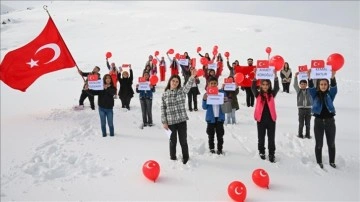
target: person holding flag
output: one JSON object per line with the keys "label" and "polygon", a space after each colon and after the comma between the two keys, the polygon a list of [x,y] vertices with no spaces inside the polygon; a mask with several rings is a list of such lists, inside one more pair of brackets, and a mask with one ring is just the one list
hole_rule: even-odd
{"label": "person holding flag", "polygon": [[100,73],[100,68],[97,66],[95,66],[92,72],[83,72],[80,70],[78,70],[79,74],[83,77],[86,77],[85,81],[79,101],[79,106],[75,107],[77,109],[84,109],[84,102],[86,98],[88,98],[90,103],[91,109],[94,110],[95,110],[94,97],[93,95],[88,93],[86,90],[88,79],[89,76],[96,76],[100,81],[101,77]]}
{"label": "person holding flag", "polygon": [[[114,62],[112,62],[110,66],[109,62],[107,57],[106,59],[106,64],[109,71],[110,76],[111,76],[115,89],[117,90],[117,84],[118,78],[117,78],[118,76],[117,75],[122,72],[120,70],[119,72]],[[116,98],[116,94],[115,97],[113,98]]]}

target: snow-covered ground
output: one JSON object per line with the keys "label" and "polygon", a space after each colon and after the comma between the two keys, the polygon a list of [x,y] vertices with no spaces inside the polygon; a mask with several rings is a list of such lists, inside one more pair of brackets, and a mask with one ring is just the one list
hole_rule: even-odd
{"label": "snow-covered ground", "polygon": [[[253,108],[245,107],[245,94],[242,90],[238,97],[241,105],[236,114],[238,124],[225,126],[224,149],[226,154],[222,156],[209,154],[206,131],[205,111],[189,112],[188,137],[190,160],[187,165],[169,160],[168,140],[160,121],[160,98],[166,83],[158,83],[153,102],[154,127],[140,130],[141,111],[137,93],[131,103],[131,112],[121,109],[120,100],[116,100],[114,111],[115,137],[102,138],[98,112],[90,110],[89,101],[85,101],[86,111],[73,111],[72,107],[77,104],[82,89],[82,80],[75,68],[58,71],[42,76],[24,93],[11,89],[1,81],[1,201],[91,200],[162,200],[223,201],[228,200],[227,187],[232,181],[239,180],[245,184],[248,192],[247,201],[359,201],[359,160],[359,95],[360,91],[359,68],[359,29],[353,29],[281,18],[212,11],[201,9],[187,9],[186,4],[177,2],[161,2],[145,3],[84,1],[64,2],[53,1],[49,2],[22,2],[23,7],[19,9],[19,3],[4,2],[8,12],[2,10],[1,21],[10,19],[10,23],[1,24],[1,59],[8,52],[26,44],[38,35],[47,21],[47,15],[42,6],[46,4],[69,49],[81,70],[90,72],[95,65],[100,66],[102,76],[106,73],[105,52],[113,52],[110,60],[117,64],[132,63],[135,79],[140,75],[148,56],[158,50],[162,56],[170,47],[181,53],[188,51],[191,57],[196,57],[200,67],[196,47],[201,46],[204,51],[211,53],[214,45],[219,45],[219,52],[230,51],[230,61],[238,60],[244,65],[247,58],[266,59],[265,47],[272,47],[272,55],[279,54],[287,61],[294,72],[298,65],[309,64],[311,59],[326,59],[331,53],[338,52],[345,56],[345,65],[337,74],[339,92],[334,102],[337,110],[336,123],[337,170],[328,165],[327,145],[323,149],[324,171],[316,165],[314,151],[315,140],[297,139],[297,119],[296,96],[292,87],[290,94],[279,93],[276,99],[278,116],[276,132],[276,153],[277,163],[273,164],[258,158],[256,124],[253,118]],[[157,160],[161,168],[159,179],[154,184],[142,175],[142,164],[149,159]],[[270,190],[259,188],[252,182],[251,175],[256,168],[264,168],[270,174]],[[204,93],[204,79],[201,79],[200,90]],[[222,76],[229,75],[226,68]]]}

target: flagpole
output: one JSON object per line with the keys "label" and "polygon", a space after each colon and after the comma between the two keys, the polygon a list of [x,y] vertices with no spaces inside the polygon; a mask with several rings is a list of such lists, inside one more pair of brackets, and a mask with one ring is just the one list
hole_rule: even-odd
{"label": "flagpole", "polygon": [[[79,74],[83,80],[85,83],[85,81],[84,77],[80,74],[81,71],[77,65],[76,61],[74,59],[71,54],[70,55],[71,57],[74,62],[77,69],[79,73]],[[47,8],[47,5],[44,5],[43,8],[47,13],[50,19],[53,21],[51,16]],[[69,53],[70,53],[69,49],[68,48],[60,33],[59,34],[59,35],[62,41],[63,41],[66,48]],[[56,28],[57,30],[57,28],[55,24],[56,23],[53,23]]]}

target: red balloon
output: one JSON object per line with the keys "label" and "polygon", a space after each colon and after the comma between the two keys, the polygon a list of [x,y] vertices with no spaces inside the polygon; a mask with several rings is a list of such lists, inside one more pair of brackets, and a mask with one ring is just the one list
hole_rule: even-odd
{"label": "red balloon", "polygon": [[178,53],[176,53],[175,58],[179,60],[180,58],[180,54]]}
{"label": "red balloon", "polygon": [[233,182],[229,184],[228,189],[228,194],[233,200],[238,202],[242,202],[246,199],[247,191],[246,187],[242,182],[238,181],[233,181]]}
{"label": "red balloon", "polygon": [[156,85],[159,79],[158,78],[156,75],[152,75],[149,79],[151,85]]}
{"label": "red balloon", "polygon": [[218,46],[216,44],[213,48],[213,51],[218,50]]}
{"label": "red balloon", "polygon": [[269,190],[269,176],[267,172],[265,170],[261,169],[257,169],[253,171],[252,175],[252,179],[255,184],[259,186],[264,188],[268,188]]}
{"label": "red balloon", "polygon": [[196,73],[196,76],[199,77],[203,76],[204,74],[204,73],[203,69],[198,69]]}
{"label": "red balloon", "polygon": [[284,62],[285,64],[284,60],[281,56],[277,55],[276,55],[272,57],[271,58],[269,62],[269,66],[274,66],[276,70],[277,71],[279,71],[283,68]]}
{"label": "red balloon", "polygon": [[202,65],[206,65],[210,62],[209,61],[206,57],[202,57],[200,61],[200,62]]}
{"label": "red balloon", "polygon": [[244,80],[244,76],[243,73],[239,73],[241,72],[237,73],[234,75],[234,79],[236,83],[236,84],[240,85],[243,80]]}
{"label": "red balloon", "polygon": [[224,55],[224,56],[228,58],[230,55],[230,53],[229,52],[225,52]]}
{"label": "red balloon", "polygon": [[170,49],[166,52],[169,54],[173,54],[174,53],[174,49]]}
{"label": "red balloon", "polygon": [[112,53],[111,52],[107,52],[106,54],[106,58],[111,58],[112,57]]}
{"label": "red balloon", "polygon": [[327,59],[327,65],[331,65],[332,66],[332,70],[335,71],[339,71],[337,70],[341,69],[344,64],[344,58],[341,54],[337,53],[334,53],[330,55]]}
{"label": "red balloon", "polygon": [[154,55],[157,56],[159,55],[159,51],[155,51]]}
{"label": "red balloon", "polygon": [[272,50],[271,47],[267,47],[265,51],[266,51],[266,53],[270,54]]}
{"label": "red balloon", "polygon": [[159,164],[155,161],[154,160],[150,160],[145,162],[142,169],[143,173],[147,179],[154,181],[158,178],[160,172],[160,168]]}
{"label": "red balloon", "polygon": [[152,61],[153,64],[156,65],[158,61],[157,60],[155,57]]}
{"label": "red balloon", "polygon": [[213,54],[214,56],[217,55],[218,51],[217,50],[213,50]]}
{"label": "red balloon", "polygon": [[198,53],[203,49],[201,47],[197,47],[197,51]]}

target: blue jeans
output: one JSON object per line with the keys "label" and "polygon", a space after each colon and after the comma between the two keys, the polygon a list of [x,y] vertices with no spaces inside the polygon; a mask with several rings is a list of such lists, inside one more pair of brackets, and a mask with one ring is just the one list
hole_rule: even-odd
{"label": "blue jeans", "polygon": [[234,108],[233,107],[232,112],[228,113],[226,113],[226,119],[225,123],[228,124],[236,124],[236,120],[235,113],[236,109]]}
{"label": "blue jeans", "polygon": [[110,136],[114,136],[114,132],[113,117],[113,109],[107,109],[99,107],[99,112],[101,124],[102,135],[105,136],[106,136],[106,120],[107,118],[109,128],[110,130]]}

